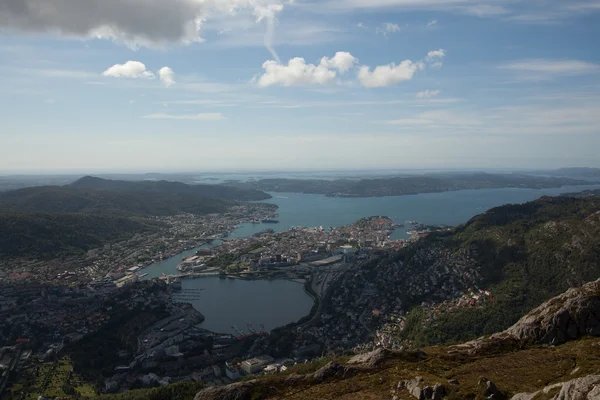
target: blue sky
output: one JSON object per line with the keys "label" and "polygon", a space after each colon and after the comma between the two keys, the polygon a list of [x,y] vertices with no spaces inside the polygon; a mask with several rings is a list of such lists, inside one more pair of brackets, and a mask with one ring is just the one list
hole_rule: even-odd
{"label": "blue sky", "polygon": [[600,36],[600,0],[295,0],[111,0],[0,0],[0,172],[194,171],[199,170],[418,168],[544,168],[600,165],[600,57],[597,40]]}

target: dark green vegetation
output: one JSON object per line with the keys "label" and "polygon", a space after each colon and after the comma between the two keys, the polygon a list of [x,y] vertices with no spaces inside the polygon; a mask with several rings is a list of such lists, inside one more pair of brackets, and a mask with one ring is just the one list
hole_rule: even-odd
{"label": "dark green vegetation", "polygon": [[200,215],[225,212],[234,204],[233,200],[258,200],[268,198],[267,194],[257,191],[222,186],[202,185],[188,185],[181,183],[161,181],[128,182],[106,180],[92,177],[85,177],[69,185],[32,187],[0,193],[0,257],[26,257],[48,258],[79,253],[105,244],[127,239],[137,233],[156,232],[161,228],[161,224],[149,222],[141,218],[152,216],[167,216],[185,213]]}
{"label": "dark green vegetation", "polygon": [[[113,301],[105,305],[105,307],[112,307],[109,320],[101,329],[66,347],[64,352],[71,357],[74,370],[91,381],[100,382],[105,378],[114,375],[114,366],[119,364],[120,360],[118,353],[121,349],[133,354],[137,349],[137,337],[146,329],[161,319],[166,318],[169,314],[164,306],[151,306],[147,307],[139,306],[130,310],[119,303],[130,296],[126,289],[120,293]],[[144,289],[149,293],[155,290],[161,290],[158,286],[154,287],[150,286]]]}
{"label": "dark green vegetation", "polygon": [[470,189],[508,188],[530,188],[537,189],[559,187],[569,185],[583,185],[590,184],[590,182],[568,178],[531,176],[526,175],[506,174],[473,173],[453,174],[439,174],[394,177],[390,178],[353,180],[344,179],[331,181],[325,180],[264,179],[259,181],[235,184],[238,187],[255,189],[274,192],[291,192],[322,194],[329,196],[350,197],[372,197],[391,196]]}
{"label": "dark green vegetation", "polygon": [[48,258],[75,254],[98,247],[104,244],[127,239],[137,233],[152,232],[161,228],[161,224],[149,222],[134,218],[111,216],[59,213],[40,213],[0,212],[0,258],[30,257],[35,258]]}
{"label": "dark green vegetation", "polygon": [[202,384],[193,382],[187,382],[170,385],[165,387],[142,390],[134,390],[119,394],[109,395],[104,395],[96,398],[103,400],[193,400],[195,395],[203,386]]}
{"label": "dark green vegetation", "polygon": [[[542,199],[521,205],[508,205],[493,209],[477,217],[450,233],[432,235],[418,246],[438,247],[452,252],[460,258],[467,253],[481,274],[480,288],[488,289],[492,294],[493,300],[480,307],[443,312],[430,323],[425,323],[426,313],[417,309],[411,311],[406,337],[421,345],[463,341],[506,329],[527,312],[548,299],[572,287],[597,279],[600,275],[600,199],[558,197]],[[409,262],[414,253],[409,250],[398,254],[397,258]],[[405,299],[416,305],[419,299]]]}

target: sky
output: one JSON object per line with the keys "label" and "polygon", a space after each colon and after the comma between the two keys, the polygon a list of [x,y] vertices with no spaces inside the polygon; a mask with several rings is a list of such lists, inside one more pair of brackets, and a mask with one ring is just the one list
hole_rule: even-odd
{"label": "sky", "polygon": [[600,0],[94,0],[0,0],[0,173],[199,171],[467,168],[551,168],[575,166],[600,167]]}

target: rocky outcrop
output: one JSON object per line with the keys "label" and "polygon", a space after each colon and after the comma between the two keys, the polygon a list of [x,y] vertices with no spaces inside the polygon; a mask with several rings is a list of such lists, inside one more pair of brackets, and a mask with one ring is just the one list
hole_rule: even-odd
{"label": "rocky outcrop", "polygon": [[424,384],[424,379],[421,377],[416,377],[413,379],[400,381],[397,386],[397,390],[405,390],[409,392],[412,396],[420,400],[426,400],[428,399],[439,400],[445,397],[447,393],[445,386],[439,383],[432,386]]}
{"label": "rocky outcrop", "polygon": [[600,336],[600,279],[580,287],[570,289],[564,293],[547,301],[523,317],[514,325],[506,331],[449,348],[449,353],[466,353],[471,354],[492,353],[496,350],[500,351],[505,350],[509,347],[537,344],[549,344],[556,345],[585,336]]}
{"label": "rocky outcrop", "polygon": [[511,400],[532,400],[546,398],[556,392],[552,400],[600,400],[600,375],[590,375],[588,376],[561,383],[550,385],[539,391],[532,393],[521,393],[513,396]]}
{"label": "rocky outcrop", "polygon": [[569,340],[573,340],[583,336],[600,336],[600,279],[578,288],[574,288],[546,302],[526,315],[504,333],[522,342],[540,344],[561,344]]}
{"label": "rocky outcrop", "polygon": [[362,354],[357,355],[351,358],[347,363],[349,365],[356,365],[365,367],[369,368],[373,368],[378,365],[388,357],[392,353],[389,351],[381,348],[374,351],[368,353]]}
{"label": "rocky outcrop", "polygon": [[254,385],[254,381],[238,383],[225,386],[206,388],[197,393],[193,400],[251,400],[252,396],[252,392]]}

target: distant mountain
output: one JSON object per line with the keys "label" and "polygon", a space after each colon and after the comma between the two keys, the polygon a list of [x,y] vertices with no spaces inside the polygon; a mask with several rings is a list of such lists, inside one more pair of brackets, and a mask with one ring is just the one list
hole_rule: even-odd
{"label": "distant mountain", "polygon": [[575,167],[577,168],[563,168],[551,171],[550,170],[550,174],[560,176],[578,177],[589,178],[600,178],[600,168]]}
{"label": "distant mountain", "polygon": [[114,181],[91,177],[86,177],[65,186],[45,186],[24,188],[0,193],[0,257],[48,257],[84,251],[107,243],[129,238],[135,234],[160,229],[159,225],[145,222],[139,217],[175,215],[185,213],[200,215],[225,212],[236,203],[232,200],[259,200],[270,196],[258,191],[220,186],[200,185],[196,186],[164,181],[154,182],[136,182]]}
{"label": "distant mountain", "polygon": [[0,194],[0,210],[9,210],[25,212],[64,213],[80,213],[97,215],[146,216],[161,216],[185,213],[200,214],[216,213],[225,211],[232,203],[225,201],[186,194],[163,192],[154,192],[134,190],[114,190],[86,189],[69,186],[61,187],[39,187],[20,189]]}
{"label": "distant mountain", "polygon": [[352,180],[348,179],[330,180],[263,179],[258,181],[234,184],[238,187],[275,192],[307,193],[320,194],[337,197],[374,197],[408,195],[422,193],[440,192],[471,189],[510,188],[531,188],[536,189],[551,188],[572,185],[585,185],[591,183],[588,181],[557,177],[534,176],[513,174],[465,173],[438,173],[433,174],[414,176],[402,176],[389,178]]}
{"label": "distant mountain", "polygon": [[598,190],[587,190],[579,192],[567,193],[562,194],[561,196],[572,197],[600,197],[600,189],[596,189]]}
{"label": "distant mountain", "polygon": [[149,180],[147,181],[131,181],[109,180],[90,176],[86,176],[68,185],[73,188],[84,189],[111,190],[143,192],[162,193],[185,195],[232,201],[253,201],[269,199],[271,196],[258,190],[234,187],[225,185],[208,185],[204,184],[192,185],[176,182],[171,182],[162,180],[158,181]]}

